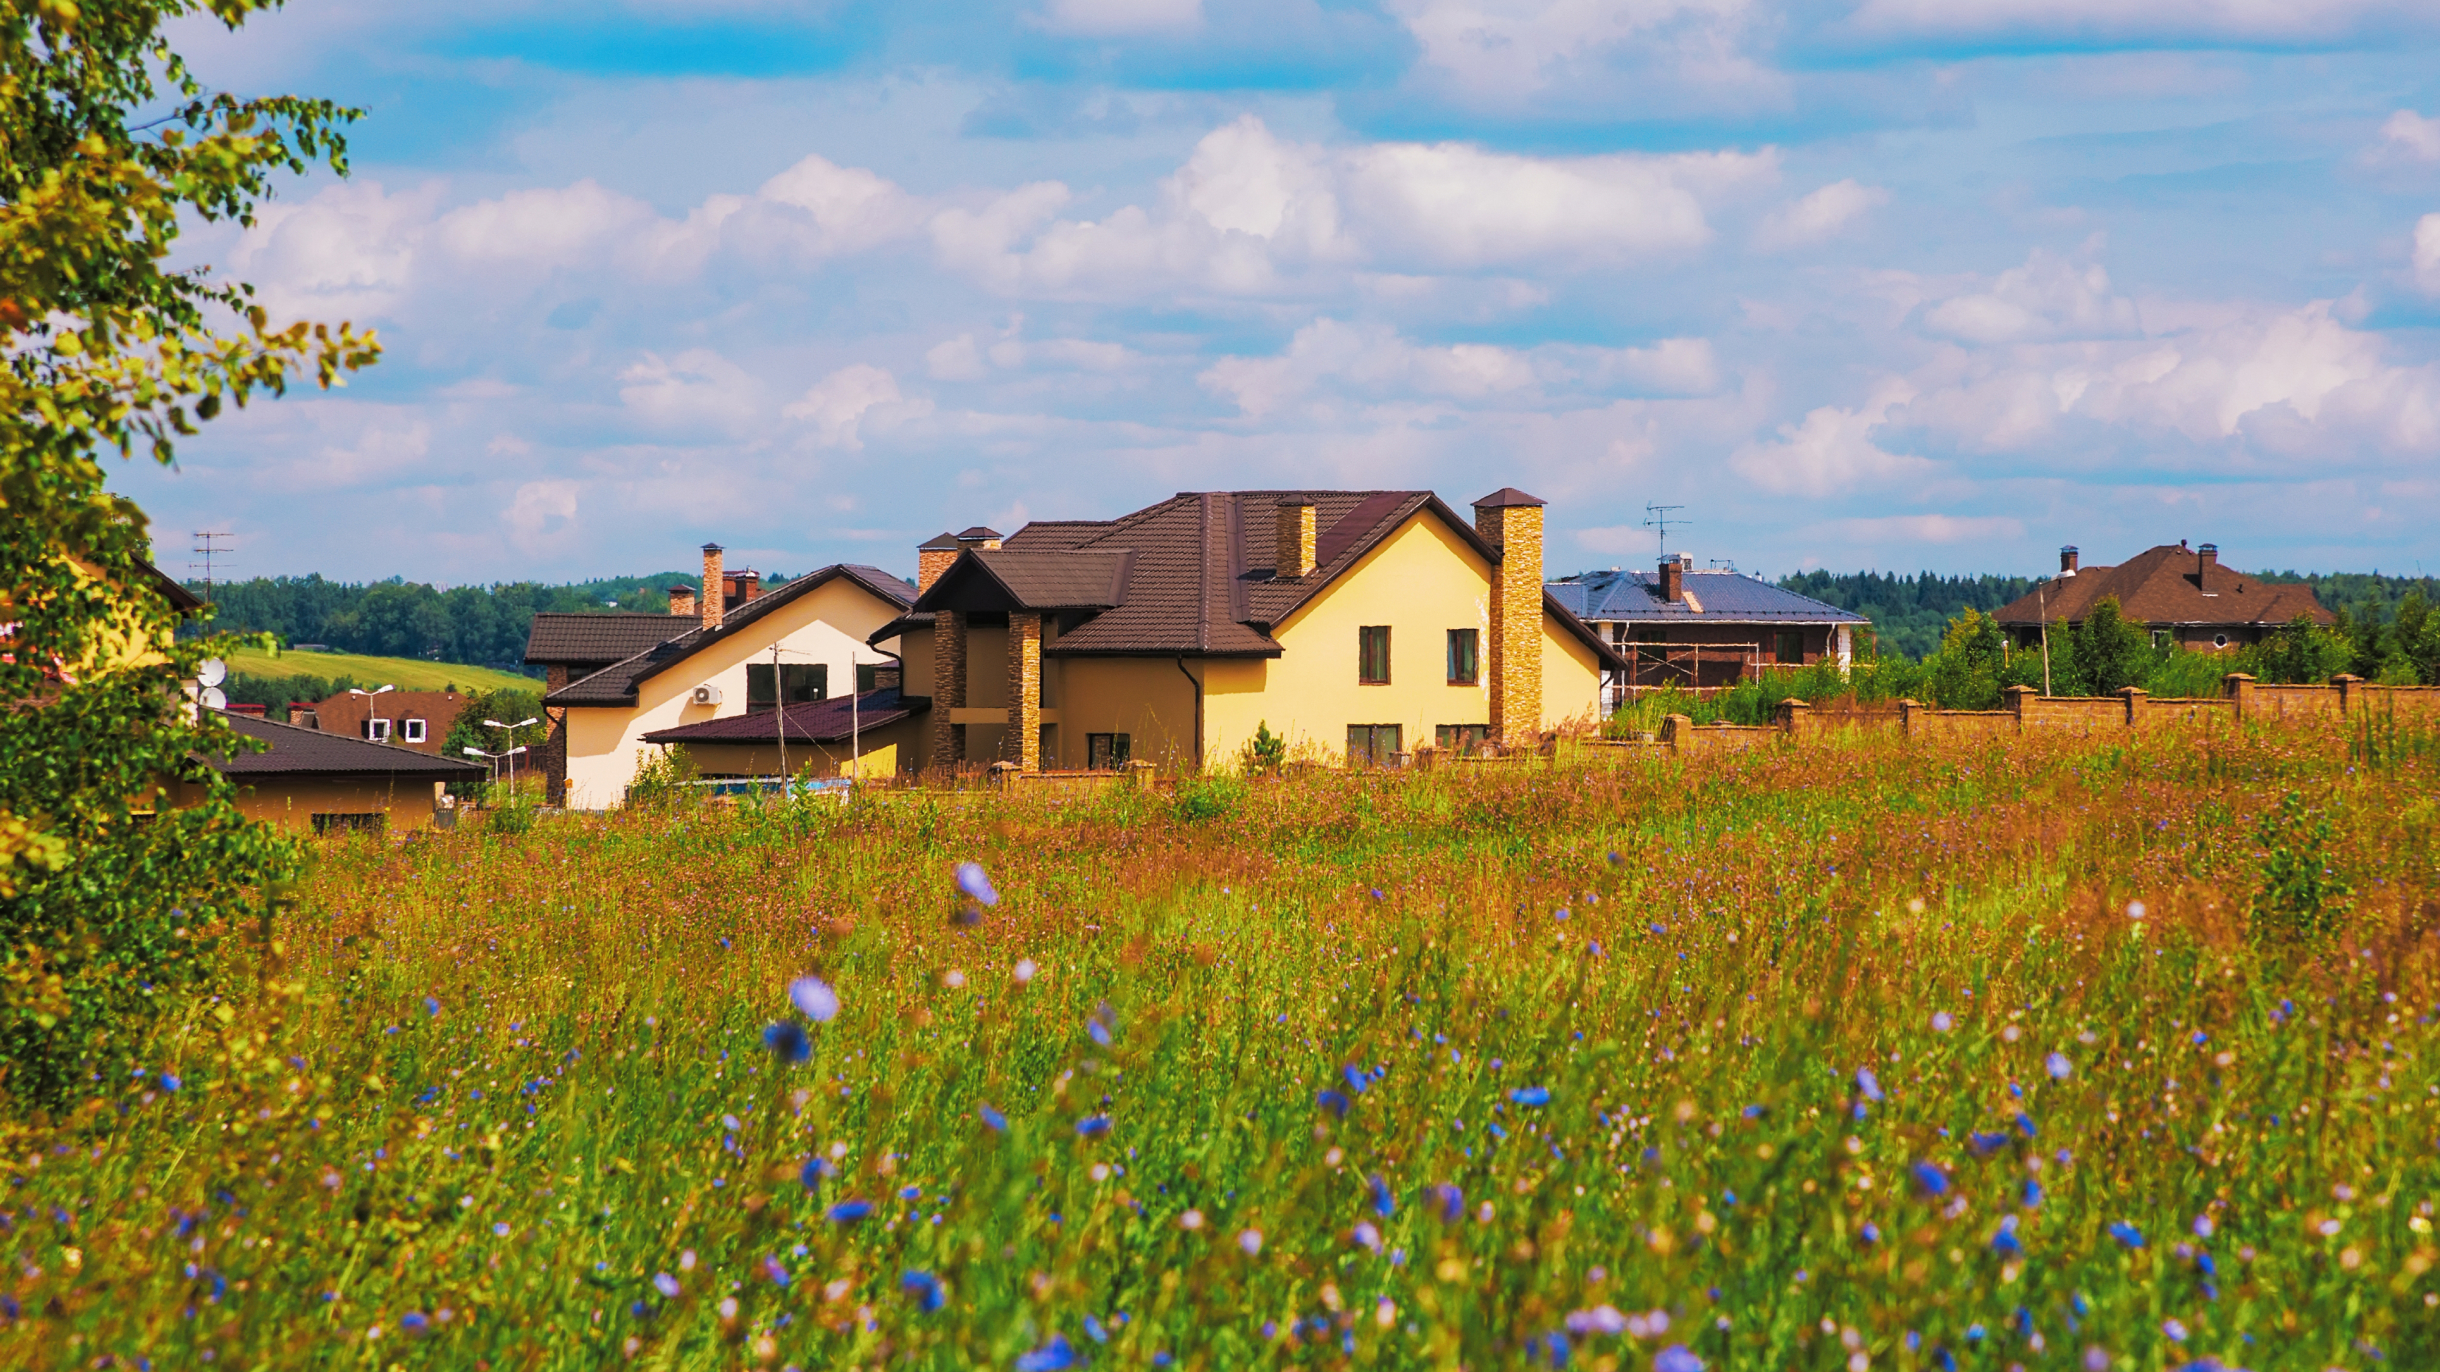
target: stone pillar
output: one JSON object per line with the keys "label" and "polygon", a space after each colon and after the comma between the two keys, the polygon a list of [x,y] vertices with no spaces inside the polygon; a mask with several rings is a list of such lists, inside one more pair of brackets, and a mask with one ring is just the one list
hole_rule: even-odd
{"label": "stone pillar", "polygon": [[2223,694],[2232,702],[2237,721],[2242,722],[2251,717],[2254,707],[2254,687],[2257,679],[2248,673],[2229,673],[2223,675]]}
{"label": "stone pillar", "polygon": [[2032,686],[2019,684],[2007,687],[2004,692],[2006,709],[2016,715],[2021,733],[2028,727],[2028,713],[2028,705],[2039,699],[2039,691]]}
{"label": "stone pillar", "polygon": [[1683,752],[1692,750],[1697,740],[1691,717],[1680,714],[1671,714],[1664,717],[1659,740],[1673,752]]}
{"label": "stone pillar", "polygon": [[1491,571],[1487,658],[1490,736],[1505,748],[1533,743],[1541,731],[1541,646],[1543,578],[1543,501],[1513,488],[1505,488],[1474,503],[1477,532],[1501,554]]}
{"label": "stone pillar", "polygon": [[2365,681],[2360,676],[2342,673],[2333,677],[2330,682],[2339,692],[2339,713],[2343,719],[2361,706],[2366,698],[2362,690]]}
{"label": "stone pillar", "polygon": [[723,571],[723,550],[719,544],[707,543],[703,548],[702,590],[699,597],[700,626],[706,630],[716,630],[722,625],[725,610],[726,580]]}
{"label": "stone pillar", "polygon": [[1910,698],[1902,698],[1897,702],[1901,723],[1901,736],[1910,739],[1916,736],[1921,726],[1917,723],[1916,714],[1924,709],[1922,704]]}
{"label": "stone pillar", "polygon": [[945,610],[935,614],[932,675],[931,738],[931,766],[950,770],[963,760],[962,735],[953,720],[954,712],[964,706],[966,695],[967,661],[967,636],[964,612]]}
{"label": "stone pillar", "polygon": [[1301,579],[1316,571],[1317,547],[1317,510],[1311,499],[1301,495],[1280,496],[1276,504],[1274,564],[1273,578],[1277,580]]}
{"label": "stone pillar", "polygon": [[1002,744],[1002,759],[1016,764],[1024,773],[1041,771],[1040,741],[1042,616],[1038,613],[1010,612],[1009,619],[1007,662],[1007,725]]}
{"label": "stone pillar", "polygon": [[1782,731],[1793,737],[1809,733],[1812,708],[1808,702],[1800,699],[1791,698],[1780,702],[1777,711],[1777,722]]}

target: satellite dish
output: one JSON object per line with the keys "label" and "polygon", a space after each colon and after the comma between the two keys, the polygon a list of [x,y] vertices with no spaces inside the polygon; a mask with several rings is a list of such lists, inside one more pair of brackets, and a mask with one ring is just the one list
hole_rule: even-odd
{"label": "satellite dish", "polygon": [[224,710],[228,702],[225,693],[215,687],[206,686],[200,693],[200,704],[205,708],[213,710]]}
{"label": "satellite dish", "polygon": [[220,685],[227,677],[227,666],[222,660],[214,658],[204,660],[199,666],[197,679],[200,686],[213,687]]}

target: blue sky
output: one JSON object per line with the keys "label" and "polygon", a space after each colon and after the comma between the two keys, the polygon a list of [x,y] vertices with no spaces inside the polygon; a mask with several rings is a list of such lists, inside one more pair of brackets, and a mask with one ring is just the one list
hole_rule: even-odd
{"label": "blue sky", "polygon": [[997,5],[621,0],[296,0],[237,36],[187,27],[180,44],[217,88],[324,95],[364,108],[349,178],[294,182],[249,230],[203,225],[187,260],[255,283],[275,314],[373,326],[388,356],[343,391],[253,407],[188,444],[174,473],[126,467],[115,482],[151,511],[163,565],[183,568],[191,529],[233,532],[233,573],[545,581],[686,566],[702,541],[774,571],[859,559],[911,573],[914,544],[947,527],[1114,515],[1184,488],[1430,486],[1455,503],[1512,484],[1549,499],[1551,572],[1650,561],[1647,503],[1684,505],[1672,546],[1769,574],[1809,567],[2039,572],[2064,542],[2105,563],[2165,540],[2215,541],[2240,568],[2440,570],[2440,22],[2430,4],[2383,0],[1029,0]]}

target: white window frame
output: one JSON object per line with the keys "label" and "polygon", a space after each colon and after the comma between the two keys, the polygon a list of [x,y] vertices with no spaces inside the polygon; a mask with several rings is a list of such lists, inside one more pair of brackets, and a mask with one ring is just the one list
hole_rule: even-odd
{"label": "white window frame", "polygon": [[367,740],[379,743],[388,741],[391,733],[392,721],[386,718],[370,717],[364,723],[364,735]]}
{"label": "white window frame", "polygon": [[427,722],[424,718],[411,717],[401,721],[403,741],[410,744],[427,742]]}

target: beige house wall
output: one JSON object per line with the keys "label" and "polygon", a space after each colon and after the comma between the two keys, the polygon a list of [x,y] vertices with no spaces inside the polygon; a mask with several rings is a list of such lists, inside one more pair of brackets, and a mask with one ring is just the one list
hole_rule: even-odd
{"label": "beige house wall", "polygon": [[[312,833],[314,814],[346,814],[383,813],[388,831],[422,830],[433,826],[445,783],[412,778],[273,776],[253,779],[232,778],[237,784],[236,807],[248,818],[297,832]],[[183,806],[200,798],[198,789],[181,786],[175,802]]]}
{"label": "beige house wall", "polygon": [[[864,639],[903,611],[842,577],[761,615],[748,631],[738,632],[638,683],[638,702],[632,707],[569,707],[566,805],[576,809],[605,809],[620,805],[639,766],[655,747],[641,741],[645,733],[746,713],[746,666],[770,661],[774,643],[780,647],[782,664],[828,663],[829,691],[834,698],[853,690],[855,664],[885,662],[894,640],[877,649],[864,646]],[[693,705],[690,694],[700,685],[717,686],[722,698],[718,705]]]}
{"label": "beige house wall", "polygon": [[1594,649],[1560,627],[1557,621],[1545,613],[1542,632],[1541,722],[1544,729],[1597,725],[1603,717],[1601,706],[1602,669]]}

